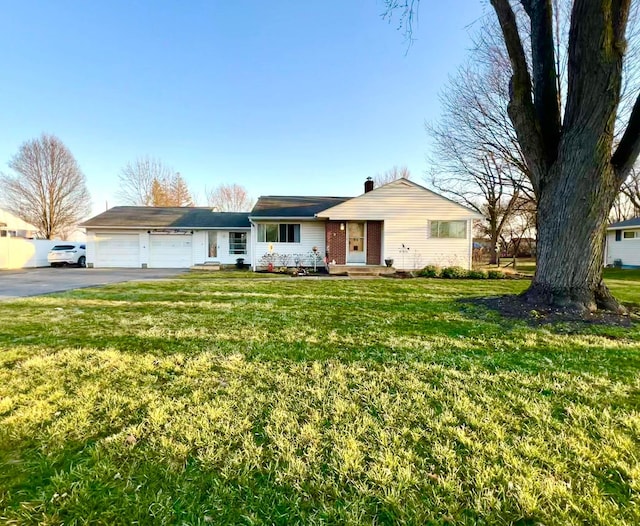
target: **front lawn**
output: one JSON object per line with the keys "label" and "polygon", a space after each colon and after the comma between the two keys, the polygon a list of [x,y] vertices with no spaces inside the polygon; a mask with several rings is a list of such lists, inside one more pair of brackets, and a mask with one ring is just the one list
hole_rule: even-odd
{"label": "front lawn", "polygon": [[[528,281],[400,280],[227,279],[215,273],[167,281],[124,284],[0,303],[0,523],[19,524],[563,524],[639,524],[640,520],[640,327],[569,324],[531,326],[459,300],[480,295],[520,292]],[[612,280],[613,293],[639,301],[640,281]]]}

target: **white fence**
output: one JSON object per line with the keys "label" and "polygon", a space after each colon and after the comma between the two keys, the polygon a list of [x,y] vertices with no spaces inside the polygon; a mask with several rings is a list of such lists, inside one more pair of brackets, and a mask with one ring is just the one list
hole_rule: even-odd
{"label": "white fence", "polygon": [[0,237],[0,269],[11,269],[28,268],[48,266],[47,255],[50,250],[54,245],[62,243],[60,240],[39,240],[19,238],[4,237]]}

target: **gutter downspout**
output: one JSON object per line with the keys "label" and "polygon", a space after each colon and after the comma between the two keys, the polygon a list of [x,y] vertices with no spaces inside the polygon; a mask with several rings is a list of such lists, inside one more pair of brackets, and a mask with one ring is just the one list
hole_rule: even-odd
{"label": "gutter downspout", "polygon": [[251,226],[251,231],[250,229],[251,237],[251,268],[254,273],[256,270],[256,252],[257,230],[256,225],[253,220],[249,219]]}

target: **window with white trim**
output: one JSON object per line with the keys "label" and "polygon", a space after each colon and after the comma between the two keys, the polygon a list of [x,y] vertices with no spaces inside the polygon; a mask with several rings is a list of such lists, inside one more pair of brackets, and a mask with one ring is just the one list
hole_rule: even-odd
{"label": "window with white trim", "polygon": [[298,243],[300,243],[300,224],[259,224],[257,230],[258,242]]}
{"label": "window with white trim", "polygon": [[636,231],[633,230],[629,231],[623,231],[623,239],[627,240],[632,239],[640,239],[640,231]]}
{"label": "window with white trim", "polygon": [[229,254],[239,255],[243,255],[247,253],[247,232],[229,232]]}
{"label": "window with white trim", "polygon": [[430,238],[450,238],[463,239],[467,237],[467,221],[463,220],[453,221],[443,221],[438,220],[434,221],[430,221]]}

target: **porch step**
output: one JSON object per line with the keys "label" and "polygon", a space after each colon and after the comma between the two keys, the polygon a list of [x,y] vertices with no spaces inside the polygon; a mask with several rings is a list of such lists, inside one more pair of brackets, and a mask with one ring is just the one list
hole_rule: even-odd
{"label": "porch step", "polygon": [[211,262],[206,262],[201,264],[197,264],[190,267],[190,271],[191,270],[218,271],[221,270],[221,265],[219,262],[215,261],[209,261]]}
{"label": "porch step", "polygon": [[329,273],[342,275],[346,274],[350,276],[376,276],[396,273],[395,272],[395,268],[381,265],[330,265],[329,269]]}

